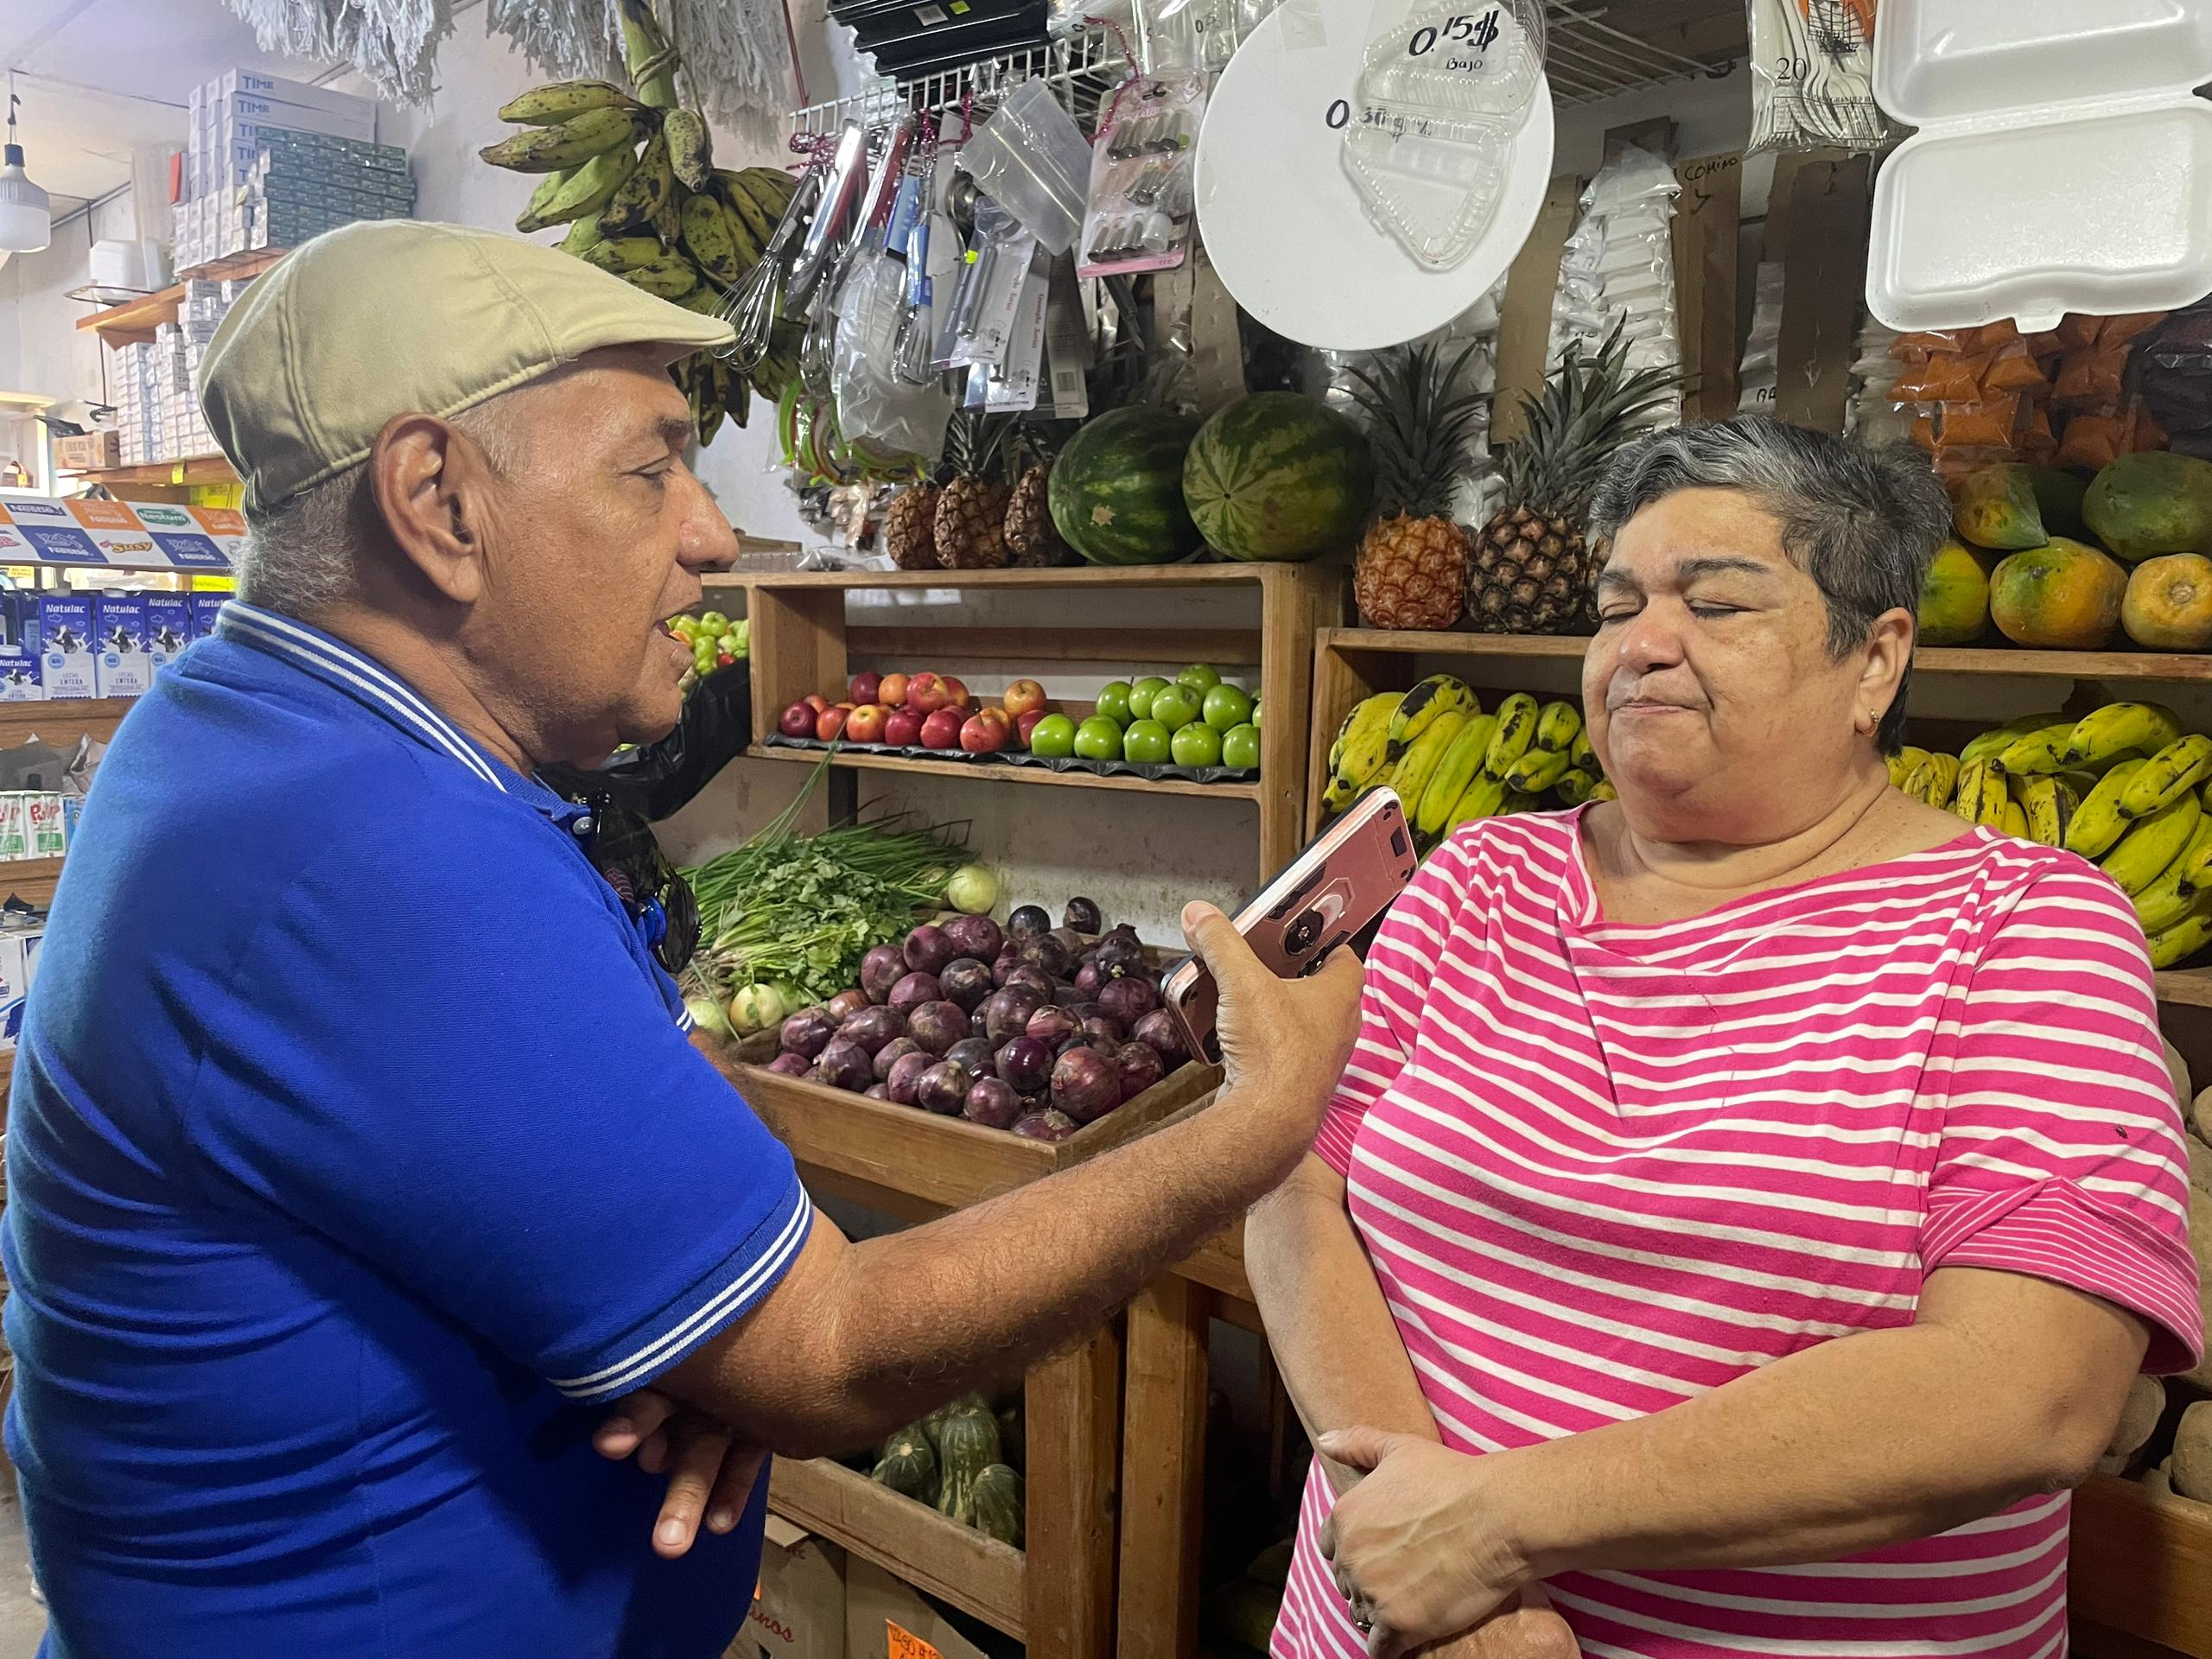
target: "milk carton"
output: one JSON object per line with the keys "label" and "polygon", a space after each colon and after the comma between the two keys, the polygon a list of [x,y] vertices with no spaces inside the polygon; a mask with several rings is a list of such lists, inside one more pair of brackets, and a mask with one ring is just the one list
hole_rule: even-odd
{"label": "milk carton", "polygon": [[42,686],[48,699],[92,698],[99,695],[96,664],[94,600],[90,594],[41,594],[38,613]]}
{"label": "milk carton", "polygon": [[18,1039],[26,995],[35,977],[44,931],[41,925],[29,928],[0,930],[0,1052],[13,1048]]}
{"label": "milk carton", "polygon": [[147,647],[151,668],[155,672],[175,659],[195,637],[190,594],[181,593],[156,592],[145,594]]}
{"label": "milk carton", "polygon": [[152,670],[148,650],[148,620],[145,594],[104,593],[98,594],[94,612],[98,696],[105,698],[136,697],[149,689]]}
{"label": "milk carton", "polygon": [[29,856],[36,858],[63,856],[67,848],[67,828],[61,795],[55,791],[25,791],[25,810]]}
{"label": "milk carton", "polygon": [[34,645],[0,643],[0,702],[44,700],[46,695],[42,683],[39,655]]}
{"label": "milk carton", "polygon": [[215,624],[222,605],[235,595],[230,593],[219,591],[194,591],[188,595],[193,626],[191,637],[194,639],[207,638],[215,633]]}

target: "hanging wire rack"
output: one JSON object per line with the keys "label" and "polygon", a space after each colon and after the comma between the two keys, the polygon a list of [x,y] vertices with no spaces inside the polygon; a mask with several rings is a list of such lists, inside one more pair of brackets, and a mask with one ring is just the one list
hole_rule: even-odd
{"label": "hanging wire rack", "polygon": [[[789,118],[795,135],[835,132],[847,118],[874,124],[906,109],[945,117],[967,106],[972,119],[980,121],[1015,83],[1034,77],[1044,78],[1077,120],[1087,127],[1126,70],[1122,51],[1111,32],[1090,28],[1037,45],[911,79],[878,78],[856,93],[799,108]],[[1565,105],[1599,101],[1629,91],[1693,78],[1724,76],[1734,68],[1738,52],[1695,56],[1638,35],[1611,19],[1630,20],[1634,9],[1593,0],[1547,0],[1547,67],[1554,102]],[[1729,9],[1739,22],[1743,8],[1732,1]]]}

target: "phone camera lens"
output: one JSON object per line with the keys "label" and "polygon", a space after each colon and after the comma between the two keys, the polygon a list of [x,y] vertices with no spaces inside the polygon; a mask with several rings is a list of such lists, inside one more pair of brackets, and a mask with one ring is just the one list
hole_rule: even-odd
{"label": "phone camera lens", "polygon": [[1302,955],[1312,948],[1319,937],[1326,922],[1318,909],[1308,909],[1298,917],[1286,934],[1284,944],[1287,952],[1293,956]]}

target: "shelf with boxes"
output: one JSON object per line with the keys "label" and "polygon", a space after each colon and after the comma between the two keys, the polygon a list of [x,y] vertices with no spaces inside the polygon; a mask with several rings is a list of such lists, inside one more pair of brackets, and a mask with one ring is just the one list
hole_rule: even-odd
{"label": "shelf with boxes", "polygon": [[377,142],[376,101],[238,68],[192,90],[188,99],[188,144],[175,173],[173,245],[177,269],[188,273],[209,264],[252,251],[292,245],[343,224],[358,220],[413,216],[416,188],[404,149]]}

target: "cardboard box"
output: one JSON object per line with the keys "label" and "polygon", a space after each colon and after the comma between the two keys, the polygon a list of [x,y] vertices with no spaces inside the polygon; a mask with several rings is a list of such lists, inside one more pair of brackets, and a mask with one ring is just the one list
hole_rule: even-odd
{"label": "cardboard box", "polygon": [[42,686],[48,699],[92,698],[98,696],[93,599],[90,594],[41,594],[39,619]]}
{"label": "cardboard box", "polygon": [[57,465],[65,471],[82,471],[120,466],[120,435],[113,429],[102,429],[60,438],[56,441]]}
{"label": "cardboard box", "polygon": [[374,105],[359,106],[350,110],[326,110],[234,92],[219,99],[214,105],[214,127],[220,148],[248,128],[266,128],[308,132],[372,143],[376,137]]}
{"label": "cardboard box", "polygon": [[849,1561],[846,1581],[845,1659],[988,1659],[988,1656],[963,1636],[913,1589],[874,1564],[856,1558]]}
{"label": "cardboard box", "polygon": [[356,117],[365,114],[373,122],[377,106],[374,100],[315,86],[239,68],[230,70],[201,90],[195,88],[194,108],[204,108],[207,101],[241,95]]}
{"label": "cardboard box", "polygon": [[150,689],[152,669],[148,651],[148,618],[144,594],[100,593],[97,597],[94,611],[98,696],[104,698],[134,697]]}
{"label": "cardboard box", "polygon": [[849,1568],[844,1551],[772,1514],[768,1516],[758,1589],[745,1624],[725,1651],[724,1659],[846,1659],[846,1575]]}

